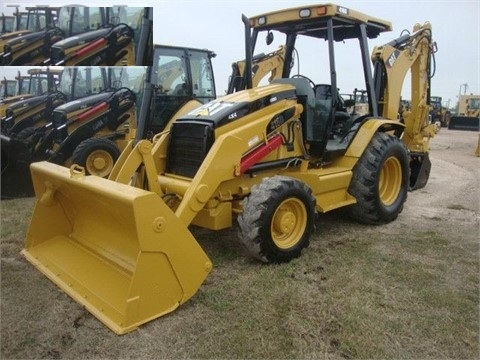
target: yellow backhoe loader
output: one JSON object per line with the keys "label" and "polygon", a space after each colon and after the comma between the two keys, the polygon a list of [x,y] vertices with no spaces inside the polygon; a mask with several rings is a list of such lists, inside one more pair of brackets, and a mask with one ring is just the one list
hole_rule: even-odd
{"label": "yellow backhoe loader", "polygon": [[31,69],[27,70],[28,76],[24,76],[19,73],[16,79],[17,79],[15,91],[16,95],[1,99],[0,102],[0,118],[2,133],[4,133],[5,126],[3,118],[7,115],[7,109],[10,115],[22,113],[30,110],[30,104],[27,102],[21,103],[21,101],[37,97],[55,91],[56,85],[62,70],[56,69]]}
{"label": "yellow backhoe loader", "polygon": [[[14,31],[0,35],[0,53],[3,53],[5,44],[9,41],[17,38],[21,36],[36,32],[39,32],[48,28],[53,28],[57,18],[60,7],[40,6],[36,6],[34,7],[26,7],[27,13],[18,12],[18,6],[14,15],[16,19],[16,23]],[[0,64],[2,63],[0,59]]]}
{"label": "yellow backhoe loader", "polygon": [[[24,256],[57,285],[118,334],[126,333],[146,322],[173,311],[195,294],[212,268],[212,263],[188,229],[191,223],[214,231],[230,227],[237,218],[240,238],[252,255],[264,262],[282,263],[299,256],[308,245],[314,228],[315,214],[346,207],[354,218],[369,224],[383,224],[395,220],[402,210],[408,190],[426,186],[430,166],[427,144],[436,131],[428,122],[427,100],[430,80],[430,57],[436,48],[431,36],[431,24],[415,25],[413,31],[369,52],[367,40],[392,29],[390,23],[341,6],[324,4],[276,11],[249,18],[242,16],[245,27],[245,89],[214,100],[181,116],[150,141],[137,138],[135,143],[125,148],[108,179],[86,175],[84,168],[73,165],[70,169],[46,162],[32,164],[31,169],[37,202],[27,234]],[[352,46],[358,55],[369,103],[369,114],[351,117],[339,100],[337,81],[342,78],[342,70],[336,67],[336,47]],[[286,52],[280,78],[265,86],[252,87],[252,59],[262,34],[281,38]],[[329,84],[318,84],[301,74],[291,75],[294,53],[302,49],[319,60],[315,70],[328,79]],[[402,82],[409,69],[412,77],[412,106],[403,123],[397,120]]]}
{"label": "yellow backhoe loader", "polygon": [[52,45],[50,56],[46,63],[53,65],[69,66],[86,65],[112,66],[143,65],[151,65],[153,30],[153,8],[127,7],[118,6],[105,8],[107,24],[97,30],[64,39]]}

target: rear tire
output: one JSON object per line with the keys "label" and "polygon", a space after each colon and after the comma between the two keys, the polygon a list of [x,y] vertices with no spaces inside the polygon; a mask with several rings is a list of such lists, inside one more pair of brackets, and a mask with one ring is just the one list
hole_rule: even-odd
{"label": "rear tire", "polygon": [[380,132],[375,134],[366,150],[354,167],[352,180],[348,192],[356,198],[357,203],[349,207],[349,213],[355,219],[361,222],[371,224],[382,224],[394,221],[402,210],[407,197],[409,182],[409,159],[407,150],[401,141],[397,137]]}
{"label": "rear tire", "polygon": [[315,211],[315,200],[309,187],[297,180],[283,176],[277,176],[264,179],[261,184],[253,187],[251,193],[244,201],[243,212],[238,218],[238,222],[240,229],[240,237],[249,252],[256,258],[264,262],[271,262],[278,263],[287,262],[294,258],[300,256],[302,249],[308,247],[310,237],[314,229]]}
{"label": "rear tire", "polygon": [[72,155],[72,162],[84,167],[87,174],[100,176],[101,177],[107,177],[112,170],[114,165],[120,154],[120,151],[114,142],[108,139],[102,138],[90,138],[81,142],[77,147]]}

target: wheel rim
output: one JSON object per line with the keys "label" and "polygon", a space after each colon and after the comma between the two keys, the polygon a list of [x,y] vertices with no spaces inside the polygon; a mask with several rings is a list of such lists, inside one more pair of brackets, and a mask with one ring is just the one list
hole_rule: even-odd
{"label": "wheel rim", "polygon": [[281,249],[288,249],[296,245],[300,240],[305,230],[307,223],[307,211],[303,202],[296,198],[290,198],[285,200],[284,200],[276,210],[273,216],[271,226],[271,233],[272,239],[276,246]]}
{"label": "wheel rim", "polygon": [[383,165],[380,173],[379,182],[379,193],[380,199],[385,206],[389,206],[393,204],[398,197],[401,189],[402,181],[402,167],[400,161],[394,156],[387,158]]}
{"label": "wheel rim", "polygon": [[109,175],[114,165],[114,160],[110,153],[104,150],[96,150],[91,153],[88,157],[86,163],[86,168],[89,174],[98,176],[103,177]]}

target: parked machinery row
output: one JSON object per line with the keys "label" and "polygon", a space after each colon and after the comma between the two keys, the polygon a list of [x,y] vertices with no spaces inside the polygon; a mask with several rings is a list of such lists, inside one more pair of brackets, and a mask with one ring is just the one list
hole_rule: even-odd
{"label": "parked machinery row", "polygon": [[[24,29],[6,33],[0,35],[0,65],[4,66],[33,65],[60,65],[64,66],[87,65],[121,66],[132,65],[150,65],[152,56],[153,38],[153,17],[152,8],[146,7],[129,7],[125,6],[99,7],[73,6],[55,7],[38,6],[27,8],[26,25]],[[16,19],[21,19],[20,14]]]}

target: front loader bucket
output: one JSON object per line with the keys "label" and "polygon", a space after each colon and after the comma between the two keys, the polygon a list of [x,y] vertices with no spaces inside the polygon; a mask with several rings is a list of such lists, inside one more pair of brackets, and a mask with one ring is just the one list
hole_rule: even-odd
{"label": "front loader bucket", "polygon": [[37,202],[27,234],[25,249],[21,252],[29,261],[68,294],[117,334],[129,332],[144,323],[174,310],[195,294],[211,269],[212,263],[182,221],[170,209],[157,194],[94,176],[85,176],[84,173],[46,162],[31,164],[31,171]]}
{"label": "front loader bucket", "polygon": [[480,118],[478,117],[466,116],[452,116],[448,125],[448,129],[453,130],[463,130],[476,131],[480,131]]}

